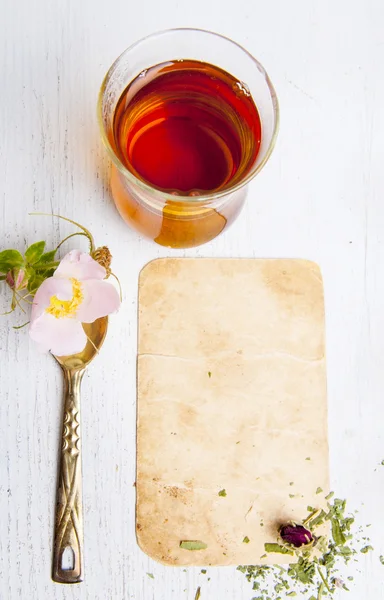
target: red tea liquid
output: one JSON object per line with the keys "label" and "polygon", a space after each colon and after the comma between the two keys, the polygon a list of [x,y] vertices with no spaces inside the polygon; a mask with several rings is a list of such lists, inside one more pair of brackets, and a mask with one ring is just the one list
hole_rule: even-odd
{"label": "red tea liquid", "polygon": [[245,176],[254,163],[259,149],[261,137],[261,124],[257,109],[247,89],[231,75],[215,66],[200,62],[183,60],[154,66],[129,84],[119,100],[114,121],[114,137],[122,161],[129,170],[148,183],[164,191],[177,191],[183,195],[193,192],[211,192],[230,186],[236,180]]}
{"label": "red tea liquid", "polygon": [[[228,73],[213,65],[193,60],[178,60],[157,65],[143,72],[128,85],[119,99],[114,116],[112,136],[114,149],[124,166],[137,177],[155,188],[176,196],[197,196],[225,190],[242,181],[254,164],[260,147],[261,137],[261,124],[258,111],[247,87]],[[179,214],[168,216],[174,221],[164,225],[169,237],[161,230],[159,242],[180,247],[199,244],[196,223],[185,222],[181,243],[178,237],[173,244],[171,228],[181,228],[175,221],[184,219],[182,209]],[[209,210],[206,214],[208,221],[199,216],[201,228],[212,229],[212,235],[207,231],[202,232],[203,238],[215,238],[217,228],[224,227],[229,217],[237,211],[233,206],[228,215]],[[127,220],[145,210],[134,198],[127,198],[125,207],[115,196],[123,193],[123,188],[116,179],[113,192],[119,209]],[[190,243],[183,239],[188,237],[188,226],[192,230]],[[162,219],[167,216],[163,210]]]}

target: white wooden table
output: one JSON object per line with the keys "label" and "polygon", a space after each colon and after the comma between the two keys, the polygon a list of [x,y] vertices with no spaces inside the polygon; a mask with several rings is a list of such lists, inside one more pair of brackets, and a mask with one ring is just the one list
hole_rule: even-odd
{"label": "white wooden table", "polygon": [[[384,494],[384,428],[384,83],[382,65],[384,46],[384,6],[380,0],[276,0],[144,1],[133,4],[122,0],[0,0],[0,73],[3,81],[0,97],[0,249],[46,239],[52,245],[72,229],[54,218],[27,216],[34,211],[60,213],[89,226],[99,244],[107,244],[114,254],[114,267],[124,288],[124,303],[118,316],[111,319],[109,334],[102,353],[85,378],[83,392],[84,498],[86,579],[83,584],[66,587],[50,582],[57,453],[61,426],[62,378],[58,367],[50,356],[38,355],[25,330],[12,330],[23,316],[0,319],[0,600],[194,600],[197,585],[201,585],[201,600],[250,600],[253,594],[243,575],[233,568],[211,569],[203,576],[198,569],[172,569],[155,564],[137,548],[134,531],[136,318],[138,272],[149,260],[162,256],[303,257],[318,261],[324,274],[326,299],[331,467],[333,488],[358,510],[362,525],[373,523],[370,532],[375,552],[362,557],[349,600],[384,599],[384,568],[377,557],[384,552],[383,498]],[[111,202],[108,184],[108,161],[100,142],[95,115],[96,98],[103,75],[115,57],[133,41],[155,30],[180,25],[214,29],[244,44],[268,69],[280,97],[282,120],[278,144],[270,163],[251,185],[246,207],[234,227],[215,241],[195,250],[171,252],[139,237],[124,225]],[[0,292],[1,310],[5,310],[6,293]]]}

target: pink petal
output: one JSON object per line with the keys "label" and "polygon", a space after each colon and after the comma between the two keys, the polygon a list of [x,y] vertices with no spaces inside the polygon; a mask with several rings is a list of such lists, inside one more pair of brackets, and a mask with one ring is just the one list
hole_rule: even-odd
{"label": "pink petal", "polygon": [[31,323],[37,319],[43,314],[45,310],[50,304],[51,297],[56,295],[60,300],[69,300],[73,297],[72,286],[72,282],[68,279],[63,279],[51,277],[42,282],[33,299],[33,304],[31,314]]}
{"label": "pink petal", "polygon": [[118,310],[120,306],[120,297],[115,287],[110,283],[106,281],[90,280],[88,281],[84,281],[82,285],[82,291],[84,298],[76,314],[76,319],[84,323],[92,323],[98,318],[108,315]]}
{"label": "pink petal", "polygon": [[41,316],[31,323],[29,330],[30,337],[42,347],[46,351],[50,351],[57,356],[61,356],[75,354],[80,352],[85,348],[87,341],[86,335],[80,322],[72,318],[55,318],[54,316],[44,312]]}
{"label": "pink petal", "polygon": [[106,275],[106,270],[89,255],[78,250],[72,250],[62,259],[54,274],[54,278],[74,278],[80,281],[92,279],[103,280]]}

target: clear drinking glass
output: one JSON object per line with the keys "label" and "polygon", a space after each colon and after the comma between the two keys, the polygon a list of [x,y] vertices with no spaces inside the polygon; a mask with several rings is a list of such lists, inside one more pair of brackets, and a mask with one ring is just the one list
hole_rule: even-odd
{"label": "clear drinking glass", "polygon": [[[98,103],[98,117],[102,139],[112,160],[111,188],[114,201],[123,219],[137,231],[161,245],[176,248],[184,248],[200,245],[216,237],[235,220],[242,208],[246,194],[246,185],[265,165],[271,154],[275,144],[278,128],[279,114],[277,97],[268,75],[260,63],[243,48],[226,37],[206,31],[193,29],[172,29],[153,34],[139,41],[123,52],[110,68],[101,86]],[[161,63],[186,59],[195,60],[215,65],[235,77],[251,95],[259,113],[262,131],[260,148],[253,165],[244,177],[225,187],[208,193],[175,194],[160,190],[135,175],[123,164],[114,137],[114,118],[118,101],[130,82],[140,75],[145,76],[146,70]]]}

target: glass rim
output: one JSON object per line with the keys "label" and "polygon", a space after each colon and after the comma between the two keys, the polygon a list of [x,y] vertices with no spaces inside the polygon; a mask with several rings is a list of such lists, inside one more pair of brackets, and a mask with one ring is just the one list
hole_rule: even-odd
{"label": "glass rim", "polygon": [[[193,203],[214,201],[240,189],[249,183],[262,169],[268,161],[275,146],[279,129],[280,116],[279,105],[277,95],[269,76],[262,64],[244,47],[228,37],[209,30],[187,27],[162,29],[138,40],[125,49],[115,60],[108,70],[102,82],[98,96],[97,109],[97,117],[103,143],[113,163],[129,182],[152,194],[155,193],[157,197],[165,201],[171,200],[186,203]],[[192,196],[180,194],[170,197],[171,193],[163,191],[140,179],[130,171],[126,167],[116,155],[109,141],[103,120],[103,100],[106,88],[111,72],[125,54],[131,51],[143,42],[166,34],[186,31],[207,34],[224,40],[235,46],[247,55],[255,64],[257,68],[263,75],[267,84],[272,101],[274,117],[274,125],[271,140],[263,159],[254,171],[249,173],[241,180],[234,185],[218,191],[202,194],[198,196]]]}

